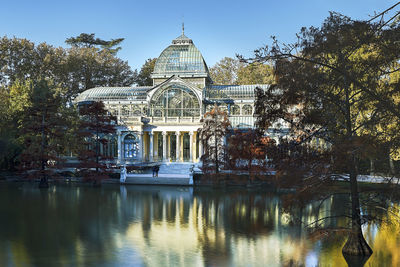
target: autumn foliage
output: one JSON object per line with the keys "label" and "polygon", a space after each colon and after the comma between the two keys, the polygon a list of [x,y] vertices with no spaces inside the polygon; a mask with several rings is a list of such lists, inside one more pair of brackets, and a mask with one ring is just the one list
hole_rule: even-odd
{"label": "autumn foliage", "polygon": [[249,174],[264,174],[269,168],[268,158],[267,156],[269,148],[274,142],[271,138],[264,136],[265,137],[259,136],[258,132],[254,130],[242,130],[236,129],[233,133],[228,139],[228,155],[229,169],[234,170],[244,170],[249,172]]}
{"label": "autumn foliage", "polygon": [[209,112],[205,113],[203,119],[200,121],[203,123],[203,127],[199,130],[200,142],[202,143],[204,152],[201,158],[203,164],[202,168],[203,172],[207,174],[212,173],[218,174],[221,167],[225,167],[226,159],[226,144],[225,139],[229,129],[230,129],[230,123],[226,112],[219,109],[216,104],[213,109]]}
{"label": "autumn foliage", "polygon": [[80,173],[86,181],[91,181],[95,185],[99,184],[100,180],[108,177],[110,170],[107,161],[111,159],[100,153],[100,146],[107,143],[106,135],[109,134],[115,133],[116,118],[108,113],[105,109],[103,102],[91,102],[83,104],[79,109],[79,112],[81,116],[79,135],[81,142],[79,154],[80,166],[79,164]]}

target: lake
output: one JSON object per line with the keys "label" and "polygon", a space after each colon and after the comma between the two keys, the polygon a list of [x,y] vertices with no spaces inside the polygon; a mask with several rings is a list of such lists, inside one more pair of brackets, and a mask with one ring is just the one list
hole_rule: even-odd
{"label": "lake", "polygon": [[[294,216],[307,223],[326,215],[336,214],[345,208],[346,199],[342,197],[332,197],[319,207],[310,206],[291,215],[281,211],[282,199],[284,195],[265,189],[228,188],[222,189],[161,186],[134,186],[105,185],[98,189],[87,186],[65,185],[52,186],[46,191],[28,183],[2,183],[0,185],[0,266],[171,266],[348,266],[340,251],[346,238],[339,234],[323,238],[311,238],[300,224],[289,220]],[[364,235],[374,251],[364,266],[400,266],[400,225],[364,225]],[[326,222],[325,226],[342,226],[348,223],[345,219],[334,218]]]}

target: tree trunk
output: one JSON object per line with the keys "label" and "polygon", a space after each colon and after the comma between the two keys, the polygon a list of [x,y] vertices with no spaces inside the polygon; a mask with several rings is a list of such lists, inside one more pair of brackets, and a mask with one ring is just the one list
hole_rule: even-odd
{"label": "tree trunk", "polygon": [[361,224],[361,219],[359,199],[357,180],[357,176],[356,161],[354,154],[352,157],[350,169],[350,178],[351,196],[352,218],[352,227],[348,239],[343,248],[342,251],[343,254],[358,256],[368,256],[372,254],[372,250],[364,238],[362,233]]}

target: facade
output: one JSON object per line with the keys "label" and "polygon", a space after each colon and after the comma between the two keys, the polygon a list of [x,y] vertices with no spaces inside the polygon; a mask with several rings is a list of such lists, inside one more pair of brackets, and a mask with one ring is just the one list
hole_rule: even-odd
{"label": "facade", "polygon": [[110,142],[102,148],[102,152],[116,158],[119,163],[131,164],[135,163],[160,161],[197,162],[202,154],[202,147],[198,137],[198,131],[202,126],[200,121],[205,112],[210,111],[216,102],[221,109],[227,111],[232,128],[254,128],[254,119],[253,115],[255,98],[254,90],[257,86],[266,89],[269,85],[213,85],[207,66],[200,52],[189,38],[183,34],[174,40],[171,45],[166,48],[157,59],[154,70],[152,74],[153,86],[145,87],[100,87],[87,90],[82,93],[75,99],[76,103],[87,101],[102,101],[110,112],[117,117],[118,123],[116,137],[110,137]]}

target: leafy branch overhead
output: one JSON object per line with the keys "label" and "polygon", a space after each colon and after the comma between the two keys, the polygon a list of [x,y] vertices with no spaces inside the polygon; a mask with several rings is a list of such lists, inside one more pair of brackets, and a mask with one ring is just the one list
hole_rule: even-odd
{"label": "leafy branch overhead", "polygon": [[95,34],[93,33],[89,34],[85,33],[81,33],[79,36],[75,37],[71,37],[66,39],[65,43],[75,47],[81,47],[90,48],[95,47],[107,50],[113,54],[116,54],[122,48],[118,45],[124,41],[124,38],[110,39],[112,40],[107,41],[99,38],[95,38]]}
{"label": "leafy branch overhead", "polygon": [[[391,162],[400,149],[400,136],[399,132],[400,118],[400,64],[400,26],[397,18],[400,12],[393,10],[400,2],[368,20],[354,20],[333,11],[320,28],[314,27],[302,28],[295,44],[282,44],[274,37],[272,45],[256,49],[254,58],[241,60],[251,64],[274,61],[275,83],[266,90],[257,89],[256,112],[258,128],[263,132],[275,124],[285,125],[290,133],[279,142],[271,156],[277,171],[277,181],[280,186],[296,188],[298,192],[291,198],[290,205],[304,205],[319,199],[323,200],[333,192],[328,189],[342,173],[349,174],[348,192],[351,198],[349,238],[343,249],[344,254],[368,255],[372,252],[362,235],[361,224],[372,218],[371,213],[360,214],[360,203],[365,199],[358,189],[357,177],[365,160],[373,162],[376,158],[385,157]],[[386,206],[382,203],[376,207]]]}

